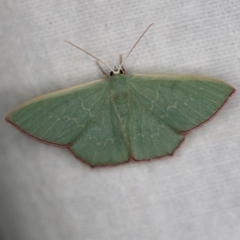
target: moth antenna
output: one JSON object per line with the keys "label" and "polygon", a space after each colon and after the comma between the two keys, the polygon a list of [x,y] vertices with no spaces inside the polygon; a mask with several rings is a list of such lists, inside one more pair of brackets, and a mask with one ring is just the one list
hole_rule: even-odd
{"label": "moth antenna", "polygon": [[122,62],[118,70],[119,72],[123,64],[127,59],[130,54],[136,46],[138,43],[148,30],[153,24],[154,23],[150,24],[147,28],[142,34],[131,49],[127,55]]}
{"label": "moth antenna", "polygon": [[107,67],[112,71],[114,71],[111,67],[100,59],[96,57],[90,53],[79,47],[72,43],[68,41],[64,40],[64,41],[73,46],[77,48],[90,56],[103,64]]}

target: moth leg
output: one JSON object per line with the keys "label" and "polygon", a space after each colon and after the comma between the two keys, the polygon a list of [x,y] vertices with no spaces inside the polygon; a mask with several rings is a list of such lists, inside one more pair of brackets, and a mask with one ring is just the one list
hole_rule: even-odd
{"label": "moth leg", "polygon": [[[122,69],[124,76],[126,73],[126,71],[123,65],[122,64]],[[122,62],[122,54],[120,54],[120,65]]]}
{"label": "moth leg", "polygon": [[109,75],[103,70],[98,61],[96,61],[96,63],[101,72],[108,78],[109,78]]}

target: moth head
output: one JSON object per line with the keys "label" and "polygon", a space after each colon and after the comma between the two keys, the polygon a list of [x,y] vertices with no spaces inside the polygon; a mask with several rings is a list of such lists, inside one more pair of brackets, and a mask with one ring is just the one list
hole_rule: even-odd
{"label": "moth head", "polygon": [[110,72],[110,76],[121,74],[123,75],[124,73],[122,69],[120,69],[120,70],[115,67],[117,66],[115,66],[113,71]]}

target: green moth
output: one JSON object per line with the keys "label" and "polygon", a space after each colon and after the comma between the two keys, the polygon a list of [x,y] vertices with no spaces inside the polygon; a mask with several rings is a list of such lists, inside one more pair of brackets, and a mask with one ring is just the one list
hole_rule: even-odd
{"label": "green moth", "polygon": [[[108,79],[101,79],[44,95],[33,99],[22,104],[7,115],[6,120],[27,134],[39,140],[68,148],[75,156],[92,166],[107,165],[113,165],[125,162],[131,159],[138,161],[172,155],[175,149],[179,146],[187,132],[205,122],[219,110],[236,89],[221,81],[211,78],[196,76],[190,76],[155,74],[149,74],[125,75],[122,61],[119,69],[113,68]],[[126,60],[133,49],[151,25],[150,25],[141,36],[130,51],[124,60]],[[82,50],[107,66],[104,62],[80,48]]]}

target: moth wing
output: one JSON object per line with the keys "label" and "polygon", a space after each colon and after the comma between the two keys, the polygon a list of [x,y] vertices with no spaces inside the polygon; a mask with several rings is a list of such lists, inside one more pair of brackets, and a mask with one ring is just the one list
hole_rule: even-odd
{"label": "moth wing", "polygon": [[211,117],[225,102],[234,91],[232,87],[220,81],[213,79],[193,76],[157,75],[134,75],[128,78],[128,86],[131,92],[129,127],[129,132],[131,147],[132,157],[137,160],[149,159],[155,157],[160,157],[166,155],[171,155],[184,138],[182,132],[187,131],[199,125]]}
{"label": "moth wing", "polygon": [[221,108],[228,98],[234,91],[235,89],[229,85],[221,81],[215,79],[196,76],[185,76],[156,74],[154,75],[134,75],[130,77],[128,82],[135,96],[141,104],[154,113],[170,126],[179,131],[187,131],[199,125],[208,119]]}
{"label": "moth wing", "polygon": [[61,145],[68,145],[77,136],[98,113],[103,106],[107,95],[109,85],[106,80],[97,80],[89,83],[77,85],[77,86],[47,94],[33,99],[24,103],[12,111],[5,119],[26,133],[40,140]]}
{"label": "moth wing", "polygon": [[80,85],[67,89],[44,95],[29,101],[21,105],[11,112],[6,118],[7,120],[26,133],[38,139],[51,143],[67,146],[73,153],[77,157],[88,163],[92,166],[121,163],[128,160],[128,148],[122,131],[121,126],[109,97],[109,81],[103,80],[98,80],[90,83]]}

